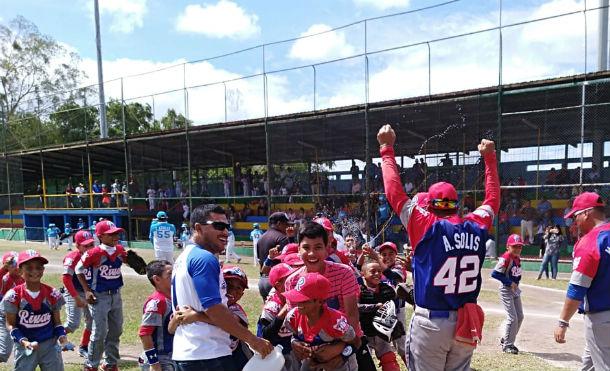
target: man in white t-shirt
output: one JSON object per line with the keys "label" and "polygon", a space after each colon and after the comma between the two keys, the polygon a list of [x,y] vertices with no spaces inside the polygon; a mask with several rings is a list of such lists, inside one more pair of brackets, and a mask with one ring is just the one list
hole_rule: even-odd
{"label": "man in white t-shirt", "polygon": [[172,301],[174,313],[180,317],[180,308],[188,306],[197,312],[197,320],[182,322],[175,331],[172,358],[177,364],[178,370],[185,371],[195,370],[202,371],[238,371],[231,356],[231,335],[245,342],[255,351],[266,357],[273,349],[272,343],[257,337],[235,320],[232,314],[227,307],[226,286],[217,256],[224,251],[227,242],[229,223],[224,209],[216,204],[196,207],[191,213],[192,239],[175,262],[172,275]]}

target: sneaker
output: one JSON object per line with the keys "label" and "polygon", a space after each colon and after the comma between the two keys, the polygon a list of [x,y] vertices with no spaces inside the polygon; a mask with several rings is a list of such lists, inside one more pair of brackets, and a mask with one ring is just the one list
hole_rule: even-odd
{"label": "sneaker", "polygon": [[513,345],[503,346],[503,352],[505,353],[514,354],[518,354],[519,352],[518,348]]}
{"label": "sneaker", "polygon": [[78,352],[79,356],[84,357],[82,358],[87,358],[88,354],[88,347],[83,346],[79,346],[79,348]]}
{"label": "sneaker", "polygon": [[500,338],[500,344],[503,346],[505,342],[505,339],[504,338]]}
{"label": "sneaker", "polygon": [[241,258],[238,258],[237,263],[239,264],[241,262]]}

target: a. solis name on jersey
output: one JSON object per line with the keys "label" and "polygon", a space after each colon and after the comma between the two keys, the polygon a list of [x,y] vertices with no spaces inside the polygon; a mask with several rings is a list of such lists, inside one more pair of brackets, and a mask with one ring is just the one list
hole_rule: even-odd
{"label": "a. solis name on jersey", "polygon": [[442,236],[446,252],[451,251],[455,249],[463,249],[475,251],[478,251],[480,243],[480,236],[470,233],[464,232],[459,233],[454,233],[454,244],[452,244],[446,236]]}

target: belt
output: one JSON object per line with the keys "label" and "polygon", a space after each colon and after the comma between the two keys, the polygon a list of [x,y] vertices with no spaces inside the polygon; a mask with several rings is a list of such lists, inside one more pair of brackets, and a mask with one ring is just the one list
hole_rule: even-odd
{"label": "belt", "polygon": [[424,316],[430,319],[437,318],[443,318],[447,319],[451,317],[454,313],[458,313],[456,311],[452,311],[430,310],[425,308],[417,307],[416,306],[415,313],[416,313]]}
{"label": "belt", "polygon": [[111,290],[95,291],[96,294],[106,294],[111,295],[115,294],[119,292],[119,289],[113,289]]}
{"label": "belt", "polygon": [[261,272],[260,277],[261,278],[268,278],[268,274],[262,274]]}

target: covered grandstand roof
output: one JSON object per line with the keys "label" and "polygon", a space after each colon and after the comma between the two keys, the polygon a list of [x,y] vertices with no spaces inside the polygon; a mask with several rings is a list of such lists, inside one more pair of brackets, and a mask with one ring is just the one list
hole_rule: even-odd
{"label": "covered grandstand roof", "polygon": [[[502,104],[503,112],[501,135],[503,149],[537,146],[537,128],[541,128],[541,145],[574,144],[580,143],[581,115],[581,81],[588,81],[585,116],[585,141],[591,141],[596,128],[607,129],[610,112],[610,103],[610,71],[503,86]],[[413,156],[418,153],[424,140],[444,131],[451,124],[462,125],[455,131],[451,131],[447,137],[429,142],[427,153],[441,153],[474,149],[481,137],[498,138],[498,86],[451,93],[372,103],[368,106],[370,152],[373,157],[378,155],[375,136],[379,127],[386,123],[392,124],[398,134],[397,155]],[[185,129],[143,134],[127,138],[130,171],[139,172],[166,169],[185,169],[187,165],[187,135],[189,139],[192,168],[210,168],[230,166],[231,162],[239,162],[244,166],[266,163],[265,118],[242,121],[194,126],[186,134]],[[365,158],[365,104],[278,116],[268,118],[271,159],[272,163],[310,162]],[[86,168],[87,152],[94,172],[107,171],[117,173],[125,173],[124,142],[122,138],[56,146],[8,153],[9,158],[21,161],[24,180],[40,178],[41,156],[44,157],[45,177],[64,177]]]}

